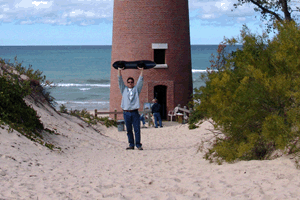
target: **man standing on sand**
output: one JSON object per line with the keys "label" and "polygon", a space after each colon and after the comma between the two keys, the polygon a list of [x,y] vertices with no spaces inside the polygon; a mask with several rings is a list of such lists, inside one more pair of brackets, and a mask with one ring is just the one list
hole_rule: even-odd
{"label": "man standing on sand", "polygon": [[[125,149],[128,150],[133,150],[135,145],[136,146],[138,150],[143,150],[142,145],[140,142],[141,138],[140,133],[140,116],[138,110],[140,106],[139,99],[139,95],[142,89],[143,83],[143,66],[139,66],[142,68],[137,67],[140,71],[141,69],[141,73],[138,80],[136,85],[134,87],[134,80],[131,76],[127,80],[127,86],[125,86],[125,85],[122,78],[121,71],[125,68],[118,68],[118,80],[119,86],[122,96],[121,108],[123,109],[123,114],[127,131],[128,141],[130,146]],[[133,126],[135,134],[135,142],[134,139],[133,132],[132,130],[132,126]]]}
{"label": "man standing on sand", "polygon": [[158,105],[158,101],[157,99],[153,99],[152,102],[154,103],[151,108],[152,111],[151,111],[154,117],[155,127],[155,128],[159,128],[158,127],[157,121],[159,121],[159,124],[162,129],[162,126],[163,128],[162,123],[160,112],[161,107],[159,103]]}

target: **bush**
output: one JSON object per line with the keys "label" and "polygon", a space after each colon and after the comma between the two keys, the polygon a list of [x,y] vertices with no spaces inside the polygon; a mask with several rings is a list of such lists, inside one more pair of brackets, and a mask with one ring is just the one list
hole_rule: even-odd
{"label": "bush", "polygon": [[117,126],[117,122],[114,120],[109,119],[109,117],[95,117],[88,112],[86,111],[88,110],[85,109],[81,110],[72,110],[70,111],[70,115],[79,117],[83,118],[83,120],[89,124],[97,124],[99,122],[107,127],[115,126],[115,127]]}
{"label": "bush", "polygon": [[103,123],[106,127],[110,127],[113,126],[117,127],[117,122],[114,120],[109,119],[109,117],[102,117],[98,118],[97,116],[97,120],[101,122],[103,122]]}
{"label": "bush", "polygon": [[39,135],[38,131],[43,129],[43,126],[39,119],[35,110],[27,105],[23,99],[27,95],[28,95],[30,91],[27,91],[19,85],[17,81],[15,82],[11,79],[4,76],[0,76],[0,120],[6,123],[11,127],[16,130],[28,136],[32,136],[32,134]]}
{"label": "bush", "polygon": [[[266,159],[275,149],[286,149],[290,152],[296,151],[300,125],[300,30],[294,22],[286,22],[281,24],[276,24],[278,33],[271,41],[266,35],[258,36],[251,33],[245,26],[242,31],[240,43],[243,43],[243,48],[225,56],[224,49],[221,49],[216,59],[221,59],[223,62],[214,62],[218,65],[212,65],[212,69],[218,69],[218,72],[213,71],[208,73],[206,77],[206,86],[200,88],[195,91],[194,108],[194,112],[189,124],[194,124],[205,118],[210,118],[214,121],[216,129],[220,129],[224,133],[225,137],[217,139],[215,143],[207,153],[206,158],[211,160],[232,162],[235,160]],[[225,40],[229,44],[235,44],[238,40],[233,38]]]}
{"label": "bush", "polygon": [[68,110],[67,109],[65,105],[63,104],[58,108],[60,108],[60,112],[63,113],[67,113]]}
{"label": "bush", "polygon": [[[23,88],[25,85],[25,84],[29,85],[33,91],[33,92],[40,93],[41,93],[48,103],[54,108],[57,104],[55,101],[55,97],[51,96],[50,92],[46,86],[50,86],[53,82],[46,80],[46,76],[41,74],[43,74],[43,72],[41,71],[32,69],[32,65],[28,65],[30,66],[28,68],[21,65],[23,64],[17,61],[17,55],[14,59],[14,64],[8,64],[12,66],[21,74],[22,74],[26,75],[29,79],[29,81],[25,81],[23,84]],[[43,84],[43,87],[40,85]]]}
{"label": "bush", "polygon": [[[3,73],[0,77],[0,124],[8,124],[12,128],[18,131],[31,139],[36,140],[35,137],[37,136],[41,138],[40,131],[44,129],[43,125],[40,121],[35,110],[26,104],[23,98],[28,95],[37,94],[42,94],[48,102],[52,105],[54,102],[54,98],[50,96],[48,92],[39,83],[44,82],[46,77],[42,75],[42,72],[38,70],[34,71],[31,65],[27,68],[22,66],[22,63],[17,63],[17,58],[16,56],[13,64],[6,63],[3,59],[0,58],[0,64],[3,68]],[[29,78],[25,80],[20,79],[20,75],[25,75]],[[48,80],[46,83],[51,84]],[[13,71],[16,70],[19,74]]]}
{"label": "bush", "polygon": [[17,55],[14,59],[14,64],[9,64],[11,65],[21,74],[23,74],[29,77],[31,81],[32,80],[35,80],[38,84],[38,86],[40,82],[44,82],[46,78],[46,76],[41,74],[44,72],[40,72],[42,71],[32,69],[32,65],[28,65],[30,66],[27,68],[21,65],[23,64],[17,61]]}

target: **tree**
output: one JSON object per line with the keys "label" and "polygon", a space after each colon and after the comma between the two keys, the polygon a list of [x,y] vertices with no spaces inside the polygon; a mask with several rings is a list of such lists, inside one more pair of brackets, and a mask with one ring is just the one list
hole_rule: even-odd
{"label": "tree", "polygon": [[[243,5],[248,3],[253,4],[256,6],[254,10],[261,13],[262,20],[267,20],[270,16],[269,21],[272,23],[267,23],[267,27],[269,31],[271,29],[273,24],[276,20],[282,22],[285,20],[290,21],[295,21],[296,17],[297,16],[292,16],[292,13],[295,11],[299,12],[300,10],[298,6],[299,2],[293,2],[290,0],[238,0],[238,3],[234,4],[235,9],[236,8]],[[291,6],[294,4],[295,9],[293,10]]]}
{"label": "tree", "polygon": [[209,150],[206,155],[206,158],[214,160],[231,162],[237,160],[266,159],[273,151],[278,149],[287,150],[288,154],[299,150],[300,126],[300,29],[295,22],[284,21],[283,23],[277,23],[274,27],[278,30],[278,34],[271,40],[264,34],[262,36],[253,34],[245,26],[241,33],[241,40],[237,41],[236,39],[226,40],[229,44],[237,42],[243,44],[242,48],[233,53],[226,55],[224,63],[217,60],[224,56],[222,47],[216,59],[218,62],[214,62],[206,78],[206,85],[199,88],[196,92],[194,102],[194,111],[191,116],[190,125],[197,123],[199,120],[207,118],[212,119],[216,129],[222,130],[223,136],[216,138],[216,142]]}

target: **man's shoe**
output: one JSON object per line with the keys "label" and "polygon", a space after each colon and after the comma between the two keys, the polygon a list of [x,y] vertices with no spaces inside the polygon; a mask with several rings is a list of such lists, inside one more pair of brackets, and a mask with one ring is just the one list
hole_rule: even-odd
{"label": "man's shoe", "polygon": [[163,126],[160,126],[161,129]]}
{"label": "man's shoe", "polygon": [[143,148],[142,147],[138,147],[138,150],[143,150]]}
{"label": "man's shoe", "polygon": [[132,146],[130,146],[125,149],[127,150],[134,150],[134,147]]}

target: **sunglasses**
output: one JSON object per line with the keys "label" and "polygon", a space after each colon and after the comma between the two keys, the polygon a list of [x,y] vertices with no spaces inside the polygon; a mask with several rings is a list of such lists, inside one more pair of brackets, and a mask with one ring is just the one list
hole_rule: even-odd
{"label": "sunglasses", "polygon": [[126,82],[130,84],[133,83],[135,83],[131,81],[130,82]]}

